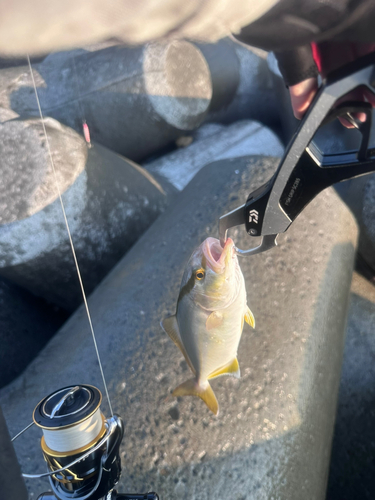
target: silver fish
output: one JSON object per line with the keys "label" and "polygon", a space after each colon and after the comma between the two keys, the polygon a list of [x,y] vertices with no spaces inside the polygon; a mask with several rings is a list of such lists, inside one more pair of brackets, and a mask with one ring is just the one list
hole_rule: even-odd
{"label": "silver fish", "polygon": [[237,351],[245,320],[250,326],[255,327],[254,317],[247,305],[246,292],[244,278],[239,265],[233,242],[229,237],[223,249],[217,239],[209,237],[193,253],[188,263],[183,276],[175,315],[168,317],[161,322],[161,326],[181,351],[194,375],[192,379],[188,380],[176,388],[173,393],[174,396],[194,395],[202,399],[214,414],[218,413],[219,407],[216,397],[208,381],[225,374],[240,378],[240,370],[237,358]]}

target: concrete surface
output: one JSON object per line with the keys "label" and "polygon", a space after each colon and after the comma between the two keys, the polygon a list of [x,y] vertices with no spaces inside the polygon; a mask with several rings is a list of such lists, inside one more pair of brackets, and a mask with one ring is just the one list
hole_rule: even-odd
{"label": "concrete surface", "polygon": [[2,474],[2,480],[0,483],[0,495],[2,499],[9,499],[13,497],[19,500],[28,500],[28,493],[21,475],[20,467],[12,444],[10,438],[4,417],[0,407],[0,467],[4,474]]}
{"label": "concrete surface", "polygon": [[186,147],[178,149],[144,165],[147,170],[154,175],[165,179],[179,190],[183,189],[204,166],[214,161],[248,155],[270,155],[281,158],[284,151],[282,143],[272,131],[258,122],[243,120],[228,126],[219,126],[215,124],[205,124],[198,130],[192,143]]}
{"label": "concrete surface", "polygon": [[[96,143],[90,150],[76,132],[48,118],[48,133],[68,220],[87,294],[92,290],[165,208],[176,191],[164,181],[163,187],[143,168]],[[1,126],[6,130],[11,129],[0,141],[5,145],[2,150],[11,151],[0,160],[5,166],[5,173],[0,180],[0,203],[4,219],[0,227],[0,275],[14,282],[35,294],[68,310],[73,310],[83,302],[60,205],[50,167],[39,122],[32,120],[7,122]],[[30,159],[30,148],[34,153]]]}
{"label": "concrete surface", "polygon": [[[211,76],[207,63],[200,50],[194,45],[185,41],[174,41],[167,43],[156,43],[134,48],[118,46],[111,46],[100,50],[80,49],[74,51],[51,54],[33,67],[42,109],[45,116],[50,116],[81,133],[83,119],[87,120],[92,139],[119,153],[137,161],[155,152],[181,135],[183,130],[196,128],[202,123],[210,105],[212,94]],[[0,106],[11,109],[22,117],[39,115],[28,66],[6,68],[0,71],[0,86],[3,90],[0,97]]]}
{"label": "concrete surface", "polygon": [[[150,44],[143,47],[133,48],[118,46],[92,46],[73,51],[51,54],[40,62],[33,64],[41,104],[44,114],[52,117],[82,134],[82,120],[87,119],[92,139],[135,161],[140,161],[172,143],[187,131],[196,129],[204,120],[231,123],[240,119],[254,119],[271,126],[278,122],[275,96],[272,90],[270,73],[264,57],[228,38],[213,44],[195,44],[184,41]],[[20,116],[37,116],[38,112],[28,66],[4,68],[0,72],[0,86],[3,90],[0,96],[0,107],[11,110]]]}
{"label": "concrete surface", "polygon": [[375,336],[374,332],[375,316],[375,290],[374,286],[358,274],[354,272],[351,290],[351,295],[342,373],[340,384],[337,415],[334,434],[330,472],[327,493],[327,500],[372,500],[375,495],[375,465],[374,461],[375,449],[375,429],[374,425],[375,411],[375,366],[374,362],[375,350]]}
{"label": "concrete surface", "polygon": [[[208,235],[217,236],[217,223],[219,216],[242,203],[250,191],[266,181],[276,169],[278,159],[250,157],[231,161],[223,160],[205,167],[178,197],[174,205],[158,219],[89,297],[93,321],[114,410],[125,419],[125,434],[121,451],[124,468],[119,491],[155,490],[165,499],[195,498],[278,499],[324,498],[343,346],[343,339],[357,230],[351,214],[331,189],[321,193],[281,238],[279,247],[267,253],[241,260],[241,266],[245,277],[249,303],[257,322],[256,330],[245,329],[239,348],[240,380],[222,378],[214,381],[214,389],[220,403],[221,413],[216,419],[200,400],[191,398],[173,399],[170,391],[188,376],[189,370],[180,353],[159,326],[159,320],[174,311],[183,268],[194,248]],[[73,383],[91,383],[103,389],[84,310],[80,308],[19,378],[0,392],[0,401],[12,435],[30,422],[32,411],[40,399],[57,388]],[[39,430],[33,429],[15,445],[23,471],[45,470],[38,444]],[[241,229],[230,232],[240,248],[250,245],[249,237]],[[46,482],[28,481],[31,499],[48,487]],[[102,410],[109,412],[105,402]]]}
{"label": "concrete surface", "polygon": [[[212,97],[210,105],[210,111],[217,111],[229,105],[237,92],[240,81],[240,62],[236,52],[237,44],[229,38],[218,41],[216,44],[197,44],[207,63],[210,71],[212,83]],[[253,71],[256,71],[257,64],[253,64]],[[251,52],[249,57],[252,57]]]}
{"label": "concrete surface", "polygon": [[[58,195],[55,185],[55,180],[46,143],[42,125],[40,119],[32,119],[22,120],[16,119],[0,123],[0,164],[1,168],[0,187],[0,225],[10,223],[24,219],[38,212],[54,201]],[[83,138],[69,128],[62,125],[55,120],[48,118],[44,121],[50,144],[61,192],[65,192],[83,171],[87,161],[87,148]]]}
{"label": "concrete surface", "polygon": [[232,123],[238,120],[247,119],[256,120],[276,130],[280,129],[280,119],[278,107],[278,96],[274,91],[272,79],[272,74],[268,67],[266,57],[267,52],[244,45],[237,41],[232,41],[233,45],[239,64],[239,83],[234,97],[231,102],[220,110],[210,112],[206,121],[215,122],[219,122],[227,124]]}
{"label": "concrete surface", "polygon": [[4,386],[16,378],[25,368],[66,320],[68,316],[66,312],[34,296],[25,290],[4,279],[0,279],[0,387]]}

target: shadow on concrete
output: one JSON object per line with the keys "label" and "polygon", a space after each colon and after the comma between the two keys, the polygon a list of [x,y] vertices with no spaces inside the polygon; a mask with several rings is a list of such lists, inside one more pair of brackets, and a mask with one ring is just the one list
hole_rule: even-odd
{"label": "shadow on concrete", "polygon": [[374,424],[375,414],[375,304],[356,294],[352,294],[347,333],[341,382],[338,403],[337,417],[334,434],[330,471],[327,494],[327,500],[372,500],[375,496],[375,428]]}
{"label": "shadow on concrete", "polygon": [[36,297],[14,284],[0,277],[0,388],[5,386],[24,371],[29,364],[68,318],[68,313],[62,309],[47,303],[42,299]]}

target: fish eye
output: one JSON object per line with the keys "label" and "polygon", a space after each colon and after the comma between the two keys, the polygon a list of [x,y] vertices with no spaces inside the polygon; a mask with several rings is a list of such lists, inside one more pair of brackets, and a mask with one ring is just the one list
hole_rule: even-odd
{"label": "fish eye", "polygon": [[197,280],[201,280],[205,277],[205,273],[204,269],[200,268],[202,269],[200,269],[195,272],[195,276]]}

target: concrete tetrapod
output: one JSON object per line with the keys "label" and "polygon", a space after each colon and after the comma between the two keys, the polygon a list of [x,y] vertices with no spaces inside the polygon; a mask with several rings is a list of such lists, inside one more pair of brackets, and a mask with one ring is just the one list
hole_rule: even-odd
{"label": "concrete tetrapod", "polygon": [[[184,41],[176,41],[168,43],[157,43],[135,48],[114,46],[92,51],[82,49],[74,51],[51,54],[42,62],[33,66],[42,110],[46,116],[50,116],[82,133],[82,120],[87,119],[92,139],[119,153],[137,161],[157,151],[184,133],[182,131],[195,129],[203,122],[211,102],[212,90],[210,71],[201,51],[191,43]],[[0,107],[12,109],[22,117],[39,116],[28,66],[3,69],[0,73],[0,86],[3,90],[0,100]]]}
{"label": "concrete tetrapod", "polygon": [[[194,499],[229,498],[300,500],[306,494],[320,500],[324,499],[341,364],[348,299],[357,234],[356,225],[351,214],[332,189],[324,191],[301,215],[273,251],[241,260],[248,294],[248,302],[256,318],[256,330],[244,329],[238,355],[242,376],[239,380],[224,377],[213,381],[212,385],[220,403],[220,414],[215,418],[198,398],[173,399],[171,391],[191,374],[180,352],[159,326],[160,319],[174,312],[183,269],[193,249],[208,235],[217,236],[217,218],[244,201],[250,191],[265,182],[275,170],[279,161],[273,158],[247,157],[213,163],[202,169],[171,206],[147,231],[97,288],[89,300],[98,342],[114,411],[125,419],[125,434],[121,451],[124,469],[118,491],[155,490],[164,498],[176,500],[186,497]],[[84,311],[81,307],[68,321],[21,377],[0,392],[0,403],[12,435],[28,423],[36,403],[53,390],[69,384],[90,383],[103,389]],[[15,445],[23,470],[43,470],[43,460],[38,441],[39,431],[33,430]],[[239,247],[248,247],[250,239],[242,228],[230,232]],[[29,491],[35,495],[48,487],[48,483],[28,482]],[[102,410],[109,413],[105,401]]]}
{"label": "concrete tetrapod", "polygon": [[[228,124],[243,119],[249,119],[256,120],[274,129],[279,129],[281,120],[279,114],[279,95],[275,93],[273,86],[273,78],[266,59],[266,52],[245,45],[239,42],[225,39],[229,49],[234,52],[239,64],[238,86],[231,102],[225,102],[224,98],[221,99],[221,109],[215,106],[215,90],[217,95],[219,93],[217,88],[224,78],[216,78],[213,88],[213,97],[207,121],[224,123]],[[223,41],[216,44],[199,45],[210,67],[211,74],[219,74],[224,72],[225,59],[218,56],[221,65],[213,64],[213,58],[210,53],[210,46],[221,48]]]}
{"label": "concrete tetrapod", "polygon": [[179,190],[183,189],[191,180],[197,172],[207,164],[217,160],[249,155],[265,155],[277,157],[282,157],[284,150],[283,145],[275,133],[257,121],[242,120],[227,126],[221,126],[217,124],[206,124],[196,131],[196,141],[184,148],[180,148],[143,165],[151,174],[167,181]]}
{"label": "concrete tetrapod", "polygon": [[[45,123],[69,224],[87,293],[91,291],[146,229],[165,208],[174,190],[168,187],[166,181],[162,186],[143,168],[97,144],[89,149],[80,135],[49,117]],[[68,238],[40,120],[11,120],[0,125],[1,136],[0,145],[2,175],[0,181],[0,275],[10,280],[53,303],[70,310],[76,308],[82,300]]]}
{"label": "concrete tetrapod", "polygon": [[[229,123],[242,118],[256,119],[273,126],[278,119],[275,103],[275,98],[270,82],[270,74],[265,60],[238,43],[226,39],[214,44],[198,45],[185,41],[175,41],[167,43],[157,43],[135,48],[112,46],[98,50],[94,47],[48,55],[42,62],[33,64],[35,76],[42,108],[45,115],[50,116],[82,133],[82,120],[86,119],[90,129],[92,139],[133,160],[139,161],[155,153],[188,131],[196,129],[205,119]],[[12,110],[21,117],[38,116],[38,111],[28,66],[6,68],[0,71],[0,107]]]}

